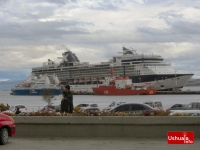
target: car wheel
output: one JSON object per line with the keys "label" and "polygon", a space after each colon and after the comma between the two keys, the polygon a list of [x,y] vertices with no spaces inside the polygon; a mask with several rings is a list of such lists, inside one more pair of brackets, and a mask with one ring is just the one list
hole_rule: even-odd
{"label": "car wheel", "polygon": [[9,136],[8,131],[8,129],[6,128],[2,128],[0,131],[0,145],[5,145],[8,141]]}

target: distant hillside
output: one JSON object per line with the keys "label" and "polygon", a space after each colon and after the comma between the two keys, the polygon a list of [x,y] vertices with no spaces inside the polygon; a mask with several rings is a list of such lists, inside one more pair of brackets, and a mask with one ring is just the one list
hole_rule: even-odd
{"label": "distant hillside", "polygon": [[0,82],[0,88],[1,92],[3,90],[11,90],[11,88],[12,88],[17,84],[23,81],[24,80],[17,80],[13,81],[4,81]]}
{"label": "distant hillside", "polygon": [[193,78],[190,78],[189,82],[190,81],[193,81],[197,79]]}

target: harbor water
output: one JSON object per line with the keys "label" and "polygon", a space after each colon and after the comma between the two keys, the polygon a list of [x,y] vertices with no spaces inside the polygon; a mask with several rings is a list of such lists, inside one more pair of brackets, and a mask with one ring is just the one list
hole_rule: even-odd
{"label": "harbor water", "polygon": [[[75,106],[82,103],[97,103],[100,108],[107,107],[111,102],[116,101],[123,101],[128,103],[132,102],[133,103],[142,103],[148,101],[161,101],[164,109],[167,109],[174,104],[179,103],[184,104],[188,104],[191,102],[200,102],[200,96],[199,94],[175,95],[165,94],[167,95],[141,95],[113,96],[109,96],[89,95],[74,95],[74,106]],[[10,95],[10,91],[0,91],[0,103],[7,104],[11,106],[17,104],[22,104],[26,106],[29,112],[34,111],[40,110],[42,108],[47,105],[47,103],[43,101],[41,96],[18,96]],[[53,105],[59,105],[61,102],[61,96],[55,96],[55,100],[53,100]],[[200,87],[196,87],[185,87],[181,90],[187,90],[200,91]]]}

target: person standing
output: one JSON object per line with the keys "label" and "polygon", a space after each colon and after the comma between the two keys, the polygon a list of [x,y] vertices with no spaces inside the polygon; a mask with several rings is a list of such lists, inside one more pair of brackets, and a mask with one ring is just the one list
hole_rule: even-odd
{"label": "person standing", "polygon": [[61,101],[61,113],[65,113],[63,112],[68,113],[70,112],[70,101],[67,97],[67,92],[65,91],[63,91],[62,96],[63,97]]}
{"label": "person standing", "polygon": [[67,93],[67,98],[69,99],[70,103],[70,111],[68,112],[73,113],[73,108],[74,110],[73,103],[73,96],[70,90],[70,86],[68,85],[65,86],[65,90]]}
{"label": "person standing", "polygon": [[21,113],[21,110],[20,112],[19,107],[17,107],[17,109],[15,113],[17,115]]}

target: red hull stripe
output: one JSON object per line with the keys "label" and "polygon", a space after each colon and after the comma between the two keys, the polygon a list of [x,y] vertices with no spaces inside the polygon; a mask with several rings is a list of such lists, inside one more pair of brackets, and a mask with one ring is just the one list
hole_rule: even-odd
{"label": "red hull stripe", "polygon": [[97,87],[94,87],[93,90],[96,95],[151,95],[156,94],[157,90],[156,92],[156,89],[139,90],[133,90],[129,88],[130,89],[116,89],[116,87],[114,86],[101,86]]}

